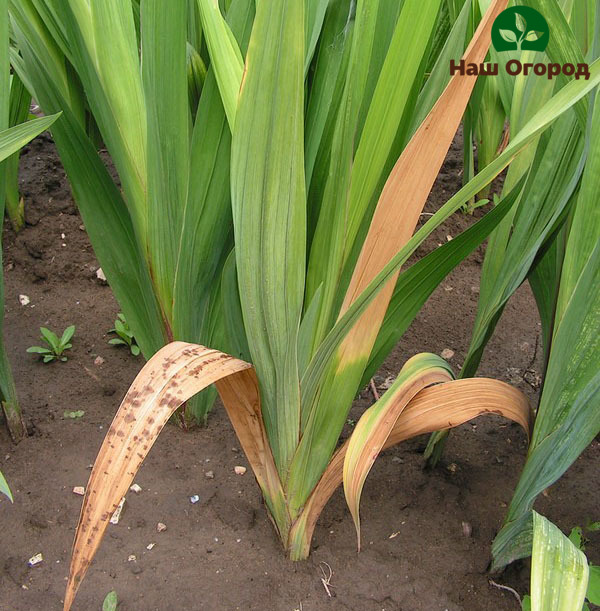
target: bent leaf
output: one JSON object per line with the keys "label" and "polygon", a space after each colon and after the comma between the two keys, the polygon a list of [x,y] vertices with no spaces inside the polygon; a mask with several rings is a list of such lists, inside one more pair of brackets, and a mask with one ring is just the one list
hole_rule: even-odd
{"label": "bent leaf", "polygon": [[[201,390],[215,382],[259,484],[267,499],[283,500],[281,489],[260,416],[260,405],[256,377],[250,364],[215,350],[182,342],[173,342],[156,353],[139,373],[126,395],[107,433],[97,457],[89,479],[74,542],[70,571],[65,597],[64,610],[69,611],[79,586],[100,543],[111,516],[131,484],[138,470],[165,424],[179,406]],[[273,506],[273,515],[279,509]]]}
{"label": "bent leaf", "polygon": [[[530,437],[533,421],[533,414],[525,395],[505,382],[487,378],[469,378],[449,381],[422,389],[404,408],[383,445],[382,450],[419,435],[447,428],[455,427],[481,415],[488,413],[500,415],[519,424]],[[344,462],[350,439],[338,449],[308,500],[301,515],[290,531],[289,537],[292,559],[306,556],[317,520],[327,502],[342,481]]]}
{"label": "bent leaf", "polygon": [[453,374],[446,361],[434,354],[424,353],[412,357],[404,366],[395,382],[381,398],[362,415],[349,441],[344,462],[343,475],[345,496],[356,527],[359,551],[360,549],[360,529],[359,506],[361,493],[367,476],[402,411],[413,397],[422,389],[432,384],[452,380]]}

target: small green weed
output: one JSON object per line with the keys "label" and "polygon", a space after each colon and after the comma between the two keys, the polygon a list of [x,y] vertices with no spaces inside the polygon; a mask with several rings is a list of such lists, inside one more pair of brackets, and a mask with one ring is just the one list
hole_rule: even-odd
{"label": "small green weed", "polygon": [[116,611],[118,603],[117,592],[114,590],[107,594],[103,602],[102,611]]}
{"label": "small green weed", "polygon": [[0,472],[0,493],[6,495],[8,499],[13,503],[13,499],[11,491],[6,480],[3,475],[1,471]]}
{"label": "small green weed", "polygon": [[140,349],[137,344],[123,313],[118,313],[117,318],[115,321],[115,327],[108,332],[111,333],[115,333],[119,336],[111,339],[110,339],[108,343],[114,345],[124,345],[128,346],[132,355],[136,356],[140,354]]}
{"label": "small green weed", "polygon": [[27,348],[27,352],[38,354],[43,357],[43,362],[48,363],[55,360],[68,361],[67,357],[64,352],[73,347],[70,342],[74,335],[76,326],[72,325],[65,329],[60,338],[52,331],[44,327],[40,327],[41,338],[47,345],[47,347],[39,346],[32,346]]}

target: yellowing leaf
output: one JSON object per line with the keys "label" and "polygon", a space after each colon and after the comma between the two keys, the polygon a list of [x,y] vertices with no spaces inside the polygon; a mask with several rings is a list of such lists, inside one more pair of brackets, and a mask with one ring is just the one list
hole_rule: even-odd
{"label": "yellowing leaf", "polygon": [[[423,389],[411,399],[401,412],[381,449],[385,449],[415,436],[447,428],[455,427],[483,414],[490,413],[500,415],[521,425],[529,436],[533,422],[533,415],[527,399],[523,393],[504,382],[486,378],[470,378],[450,381]],[[345,456],[351,440],[349,440],[337,450],[306,504],[301,516],[291,529],[290,541],[294,542],[299,557],[307,554],[316,522],[326,503],[342,481]],[[395,399],[402,402],[403,398],[399,393]]]}
{"label": "yellowing leaf", "polygon": [[436,355],[424,353],[415,356],[408,360],[390,389],[370,408],[361,417],[349,441],[344,462],[343,474],[346,499],[355,523],[360,549],[360,531],[359,504],[363,485],[370,470],[392,430],[402,411],[413,397],[422,389],[432,384],[452,380],[453,374],[445,361]]}

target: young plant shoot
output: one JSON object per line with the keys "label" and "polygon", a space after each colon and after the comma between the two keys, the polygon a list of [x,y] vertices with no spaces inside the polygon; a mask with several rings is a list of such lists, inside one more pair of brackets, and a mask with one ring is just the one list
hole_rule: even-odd
{"label": "young plant shoot", "polygon": [[117,318],[115,321],[115,327],[108,332],[111,333],[115,333],[118,337],[111,338],[108,343],[112,345],[124,345],[128,346],[130,351],[133,356],[138,356],[140,353],[140,349],[136,342],[132,332],[127,322],[123,313],[118,313]]}
{"label": "young plant shoot", "polygon": [[60,337],[50,330],[44,327],[40,327],[41,339],[45,342],[46,346],[32,346],[26,349],[28,353],[39,354],[42,358],[44,363],[48,363],[57,360],[65,362],[68,360],[65,351],[72,348],[71,340],[75,332],[75,326],[71,325],[65,329],[63,333]]}

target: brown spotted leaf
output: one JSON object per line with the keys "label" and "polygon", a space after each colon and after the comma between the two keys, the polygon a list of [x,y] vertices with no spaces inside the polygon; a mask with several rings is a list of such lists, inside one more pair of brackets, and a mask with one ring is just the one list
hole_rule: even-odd
{"label": "brown spotted leaf", "polygon": [[69,611],[79,586],[101,541],[110,519],[120,500],[126,493],[142,463],[163,427],[178,407],[202,389],[215,382],[260,486],[275,499],[272,511],[279,511],[278,498],[282,498],[281,487],[266,440],[260,414],[259,394],[255,375],[250,364],[223,353],[197,345],[175,341],[163,348],[152,357],[137,376],[122,402],[101,446],[89,479],[74,542],[70,571],[63,609]]}

